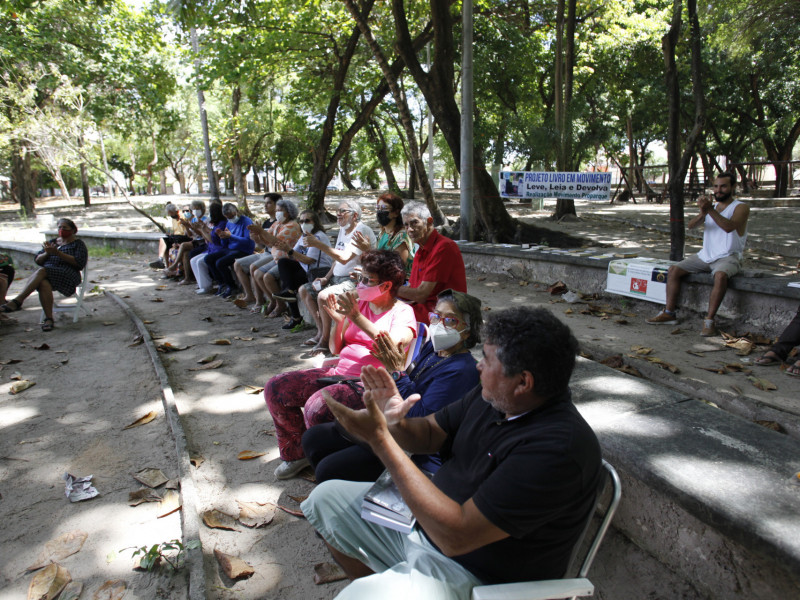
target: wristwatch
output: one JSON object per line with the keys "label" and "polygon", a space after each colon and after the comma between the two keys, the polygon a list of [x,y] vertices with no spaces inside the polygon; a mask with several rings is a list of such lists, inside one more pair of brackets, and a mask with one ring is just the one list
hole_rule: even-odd
{"label": "wristwatch", "polygon": [[404,376],[407,374],[403,371],[395,371],[393,372],[392,373],[392,379],[396,382]]}
{"label": "wristwatch", "polygon": [[291,257],[294,253],[294,251],[295,250],[291,249],[287,252],[287,256]]}

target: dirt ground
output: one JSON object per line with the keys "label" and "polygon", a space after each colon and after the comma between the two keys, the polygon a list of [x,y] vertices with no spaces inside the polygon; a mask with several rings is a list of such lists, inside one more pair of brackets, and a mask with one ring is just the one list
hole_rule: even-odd
{"label": "dirt ground", "polygon": [[[101,290],[117,293],[146,324],[156,343],[186,349],[160,354],[172,387],[192,456],[198,458],[191,474],[198,491],[198,509],[238,514],[237,501],[258,501],[294,510],[313,487],[311,479],[274,480],[273,472],[279,461],[273,426],[259,390],[272,375],[317,364],[300,346],[310,332],[286,333],[281,319],[266,319],[216,297],[195,295],[194,288],[159,279],[159,273],[145,267],[151,256],[127,253],[91,256],[93,292],[85,301],[90,313],[75,324],[60,318],[51,334],[38,330],[39,307],[34,294],[12,324],[0,324],[0,518],[4,524],[0,536],[0,600],[24,597],[31,575],[25,573],[47,542],[75,529],[89,533],[81,551],[59,561],[83,587],[86,599],[107,580],[125,580],[129,598],[180,598],[186,585],[182,576],[134,572],[129,547],[168,541],[182,536],[178,512],[159,519],[157,502],[128,507],[128,494],[141,486],[130,474],[146,467],[160,467],[169,478],[177,476],[176,449],[161,405],[158,381],[143,346],[134,344],[135,331],[127,317]],[[676,374],[662,369],[636,354],[632,347],[655,345],[652,328],[642,322],[655,308],[650,303],[604,297],[591,302],[601,310],[590,310],[587,302],[569,305],[545,291],[550,282],[518,281],[504,275],[468,275],[469,292],[481,298],[487,312],[519,304],[548,307],[570,324],[586,353],[599,358],[617,354],[647,377],[675,383],[679,388],[712,390],[747,399],[752,406],[766,406],[764,420],[775,420],[771,405],[799,413],[800,383],[772,369],[757,369],[716,338],[701,338],[695,321],[680,325],[672,335],[660,336],[652,355],[678,368]],[[345,583],[314,584],[314,565],[331,560],[305,520],[277,508],[269,526],[254,530],[236,523],[234,531],[201,527],[207,598],[242,598],[321,599],[334,597]],[[93,475],[100,497],[74,504],[65,499],[62,474]],[[222,573],[213,555],[215,549],[243,558],[256,572],[251,578],[233,582]],[[664,244],[664,240],[645,239],[626,228],[604,226],[595,233],[610,244]],[[744,371],[718,375],[702,368],[737,363],[776,384],[777,391],[757,390]],[[650,582],[660,598],[694,596],[683,588]],[[37,384],[15,396],[8,393],[16,373]],[[158,415],[151,423],[126,430],[121,428],[152,410]],[[223,362],[217,369],[195,370],[211,354]],[[264,452],[253,460],[238,460],[240,451]],[[213,344],[218,339],[229,339],[230,345]]]}

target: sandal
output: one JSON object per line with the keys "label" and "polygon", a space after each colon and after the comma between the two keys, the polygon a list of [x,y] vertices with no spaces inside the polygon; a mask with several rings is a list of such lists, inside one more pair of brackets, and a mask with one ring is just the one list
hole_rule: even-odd
{"label": "sandal", "polygon": [[755,360],[753,364],[760,366],[771,366],[779,364],[783,362],[771,349],[763,355]]}
{"label": "sandal", "polygon": [[21,307],[21,303],[20,303],[15,299],[13,299],[4,304],[0,307],[0,311],[5,313],[9,313],[18,311]]}
{"label": "sandal", "polygon": [[318,344],[318,340],[317,339],[312,337],[305,341],[300,344],[303,346],[307,346],[312,347],[317,345]]}
{"label": "sandal", "polygon": [[48,332],[53,330],[54,328],[54,320],[51,318],[45,318],[41,323],[41,330],[44,332]]}
{"label": "sandal", "polygon": [[277,308],[265,316],[267,316],[267,318],[277,318],[282,316],[288,313],[289,312],[285,309],[277,309]]}
{"label": "sandal", "polygon": [[800,359],[792,365],[786,368],[785,374],[791,377],[800,378]]}

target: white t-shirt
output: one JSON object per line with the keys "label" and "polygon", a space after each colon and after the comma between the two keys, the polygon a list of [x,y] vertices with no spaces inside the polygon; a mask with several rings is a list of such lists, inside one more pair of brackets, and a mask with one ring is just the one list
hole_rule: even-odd
{"label": "white t-shirt", "polygon": [[[703,247],[697,256],[703,261],[709,264],[733,254],[741,261],[747,238],[747,229],[741,237],[737,231],[725,232],[708,214],[705,218],[705,223]],[[727,219],[731,219],[736,208],[742,203],[734,199],[720,214]]]}
{"label": "white t-shirt", "polygon": [[359,222],[348,235],[344,228],[340,228],[335,247],[335,249],[343,252],[346,254],[354,254],[353,258],[345,264],[336,261],[334,264],[333,276],[337,277],[349,275],[358,264],[361,252],[352,242],[353,234],[357,231],[361,232],[369,241],[370,247],[374,248],[376,245],[376,237],[373,231],[368,226],[361,222]]}
{"label": "white t-shirt", "polygon": [[[295,253],[300,253],[314,260],[314,263],[308,264],[298,261],[304,270],[307,271],[311,268],[324,268],[329,269],[332,263],[332,258],[315,247],[309,248],[303,245],[303,235],[298,240],[293,249]],[[330,241],[325,231],[320,230],[313,235],[326,246],[330,246]]]}

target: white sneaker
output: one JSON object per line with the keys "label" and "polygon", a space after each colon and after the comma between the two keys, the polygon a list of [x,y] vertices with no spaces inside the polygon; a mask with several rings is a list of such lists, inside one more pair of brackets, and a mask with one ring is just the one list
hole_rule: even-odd
{"label": "white sneaker", "polygon": [[196,290],[196,294],[210,294],[213,292],[213,288],[200,288]]}
{"label": "white sneaker", "polygon": [[276,478],[280,480],[289,479],[294,477],[310,465],[310,461],[305,457],[294,461],[283,461],[276,469],[274,473]]}

